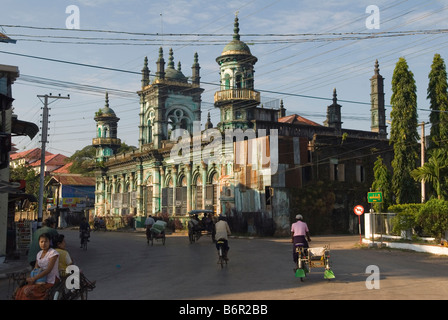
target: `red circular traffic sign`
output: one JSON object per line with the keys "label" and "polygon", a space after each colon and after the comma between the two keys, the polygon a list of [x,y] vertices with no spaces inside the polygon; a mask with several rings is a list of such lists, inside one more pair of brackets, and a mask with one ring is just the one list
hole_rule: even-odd
{"label": "red circular traffic sign", "polygon": [[358,205],[354,207],[354,213],[359,216],[361,216],[364,212],[364,207],[360,205]]}

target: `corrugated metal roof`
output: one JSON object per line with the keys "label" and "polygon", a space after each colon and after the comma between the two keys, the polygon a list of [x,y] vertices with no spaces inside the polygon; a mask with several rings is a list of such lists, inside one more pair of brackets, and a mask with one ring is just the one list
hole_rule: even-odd
{"label": "corrugated metal roof", "polygon": [[88,177],[77,175],[54,175],[53,178],[54,179],[63,185],[67,185],[88,186],[95,186],[95,181],[96,181],[95,177]]}
{"label": "corrugated metal roof", "polygon": [[316,126],[323,126],[315,122],[305,118],[297,114],[293,114],[293,115],[286,116],[278,119],[278,122],[294,124],[300,124]]}

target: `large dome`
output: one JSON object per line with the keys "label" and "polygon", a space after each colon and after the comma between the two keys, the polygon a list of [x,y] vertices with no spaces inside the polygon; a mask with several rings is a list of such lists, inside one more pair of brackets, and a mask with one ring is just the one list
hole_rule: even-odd
{"label": "large dome", "polygon": [[114,110],[109,107],[109,103],[108,92],[106,92],[105,102],[105,106],[104,107],[99,109],[99,111],[95,113],[96,117],[116,117]]}
{"label": "large dome", "polygon": [[100,108],[101,115],[104,116],[113,116],[115,117],[116,115],[114,111],[110,108],[109,107],[105,107],[101,109]]}
{"label": "large dome", "polygon": [[187,82],[187,77],[179,70],[177,70],[173,68],[168,67],[165,71],[165,79],[173,81],[183,82]]}
{"label": "large dome", "polygon": [[223,55],[238,54],[242,54],[251,55],[251,52],[248,46],[243,42],[239,40],[234,39],[224,47],[222,54]]}
{"label": "large dome", "polygon": [[248,45],[244,42],[240,40],[239,30],[239,26],[238,17],[235,17],[234,27],[234,31],[233,40],[226,45],[223,50],[221,56],[216,59],[217,62],[220,63],[229,59],[233,59],[228,56],[233,56],[235,55],[240,56],[244,56],[244,61],[252,63],[256,63],[257,59],[251,52]]}

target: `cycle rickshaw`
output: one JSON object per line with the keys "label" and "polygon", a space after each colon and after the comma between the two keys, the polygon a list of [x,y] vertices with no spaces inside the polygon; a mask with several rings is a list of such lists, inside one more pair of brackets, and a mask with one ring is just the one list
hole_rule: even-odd
{"label": "cycle rickshaw", "polygon": [[[211,235],[213,243],[215,241],[214,236],[215,233],[213,217],[213,210],[200,209],[198,210],[193,210],[189,212],[190,218],[188,222],[188,235],[190,243],[194,243],[195,241],[199,240],[202,235]],[[200,221],[198,216],[200,214],[204,214],[204,218]]]}
{"label": "cycle rickshaw", "polygon": [[167,224],[166,222],[161,220],[157,220],[152,226],[146,233],[147,237],[147,242],[149,246],[150,241],[152,247],[154,240],[161,240],[163,245],[165,245],[166,237],[165,233],[165,229]]}
{"label": "cycle rickshaw", "polygon": [[[88,280],[82,272],[79,275],[79,285],[77,289],[67,289],[66,281],[71,281],[68,274],[60,274],[60,281],[52,287],[46,292],[45,300],[87,300],[88,293],[94,289],[96,285],[96,281],[92,281]],[[15,301],[15,295],[18,289],[26,284],[26,279],[30,272],[26,271],[24,272],[18,272],[8,273],[7,276],[9,280],[9,288],[12,282],[12,289],[13,293],[10,298]]]}
{"label": "cycle rickshaw", "polygon": [[324,268],[324,278],[329,280],[336,278],[330,266],[330,246],[331,245],[327,244],[322,247],[310,248],[304,248],[303,243],[298,243],[295,245],[295,249],[298,255],[298,259],[296,268],[295,272],[295,276],[304,282],[304,279],[311,270],[317,268]]}

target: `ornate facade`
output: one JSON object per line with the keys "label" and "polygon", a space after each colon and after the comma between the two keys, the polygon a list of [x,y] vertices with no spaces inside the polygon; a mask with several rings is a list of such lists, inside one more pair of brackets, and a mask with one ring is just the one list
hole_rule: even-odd
{"label": "ornate facade", "polygon": [[[370,149],[360,152],[350,146],[347,152],[354,152],[349,161],[340,155],[341,141],[354,141],[364,146],[370,143],[377,148],[388,147],[388,142],[383,133],[384,99],[379,99],[382,93],[377,65],[372,84],[372,115],[380,126],[373,126],[371,131],[350,130],[342,128],[341,107],[337,102],[336,89],[333,95],[333,104],[328,106],[327,121],[321,125],[296,115],[287,116],[282,102],[279,109],[260,108],[260,92],[255,90],[254,66],[257,61],[246,44],[240,40],[238,18],[235,18],[233,39],[216,60],[220,73],[220,90],[215,93],[215,107],[220,109],[220,121],[214,129],[209,117],[205,129],[201,130],[201,106],[200,67],[197,53],[193,59],[191,81],[182,73],[180,61],[176,70],[174,62],[174,54],[171,49],[166,69],[162,48],[156,63],[157,69],[153,82],[149,80],[148,58],[143,63],[141,88],[138,92],[140,100],[139,148],[131,153],[109,155],[102,152],[98,152],[98,159],[104,161],[96,173],[96,192],[95,215],[119,215],[132,213],[138,216],[155,215],[166,213],[170,216],[183,217],[192,209],[213,209],[216,214],[224,213],[243,222],[247,230],[258,233],[267,223],[256,224],[258,220],[266,221],[278,235],[289,231],[292,189],[300,189],[312,181],[323,180],[344,181],[348,178],[368,185],[365,172],[372,169],[375,158]],[[105,118],[97,114],[95,119],[100,127],[115,126],[118,121],[115,115]],[[108,140],[102,141],[99,133],[96,140],[100,151]],[[334,148],[325,149],[323,145],[329,136]],[[351,175],[355,171],[360,174]]]}

